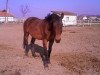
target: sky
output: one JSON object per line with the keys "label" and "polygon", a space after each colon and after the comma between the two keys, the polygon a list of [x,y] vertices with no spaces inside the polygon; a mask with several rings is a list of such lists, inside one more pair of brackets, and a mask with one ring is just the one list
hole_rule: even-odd
{"label": "sky", "polygon": [[[53,10],[60,11],[66,11],[73,12],[77,14],[85,14],[96,15],[100,15],[100,0],[9,0],[8,4],[9,12],[16,16],[16,17],[20,17],[20,18],[22,17],[21,8],[22,6],[26,6],[27,5],[29,9],[29,11],[27,15],[25,16],[28,17],[33,16],[41,18],[43,18],[49,13],[51,13],[49,12]],[[6,9],[5,8],[5,6],[6,0],[0,0],[0,10]]]}

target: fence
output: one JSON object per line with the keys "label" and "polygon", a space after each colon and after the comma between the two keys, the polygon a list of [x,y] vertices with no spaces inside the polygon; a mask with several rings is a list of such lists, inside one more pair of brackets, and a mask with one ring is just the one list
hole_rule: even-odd
{"label": "fence", "polygon": [[77,25],[80,26],[85,26],[89,25],[87,26],[96,25],[100,25],[100,21],[97,21],[93,20],[95,21],[91,20],[77,20]]}

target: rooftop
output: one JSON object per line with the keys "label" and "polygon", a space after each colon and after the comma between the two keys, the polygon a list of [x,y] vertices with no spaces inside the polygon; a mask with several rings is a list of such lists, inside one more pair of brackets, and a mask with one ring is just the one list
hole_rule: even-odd
{"label": "rooftop", "polygon": [[50,11],[57,14],[65,13],[63,14],[65,15],[78,15],[76,13],[65,11]]}
{"label": "rooftop", "polygon": [[15,17],[13,15],[9,13],[5,10],[1,11],[0,12],[0,17]]}

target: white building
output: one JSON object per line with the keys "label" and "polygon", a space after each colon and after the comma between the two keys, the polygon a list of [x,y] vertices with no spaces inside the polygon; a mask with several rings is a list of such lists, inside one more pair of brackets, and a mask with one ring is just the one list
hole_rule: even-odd
{"label": "white building", "polygon": [[13,15],[9,13],[6,12],[6,10],[2,10],[4,11],[0,11],[0,22],[2,23],[7,22],[11,22],[15,21],[15,19]]}
{"label": "white building", "polygon": [[64,26],[72,25],[76,25],[77,23],[77,15],[74,13],[65,11],[51,11],[58,14],[61,14],[63,12],[64,14],[64,18],[62,19],[63,25]]}

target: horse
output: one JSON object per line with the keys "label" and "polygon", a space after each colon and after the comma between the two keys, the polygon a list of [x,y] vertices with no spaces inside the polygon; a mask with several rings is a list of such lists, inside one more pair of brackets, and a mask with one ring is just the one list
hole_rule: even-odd
{"label": "horse", "polygon": [[[62,13],[59,15],[55,13],[54,13],[47,15],[44,19],[40,19],[36,17],[29,17],[29,18],[25,20],[23,27],[24,34],[23,39],[23,46],[25,50],[25,54],[27,55],[28,53],[27,49],[28,43],[28,36],[30,35],[32,36],[31,40],[31,44],[35,45],[34,44],[36,39],[41,40],[42,40],[43,44],[44,51],[45,61],[46,59],[44,66],[47,67],[48,67],[48,65],[50,62],[50,56],[52,49],[52,47],[55,40],[56,43],[60,43],[61,39],[62,30],[63,26],[62,20],[64,16],[64,14]],[[48,51],[47,49],[48,47]]]}

